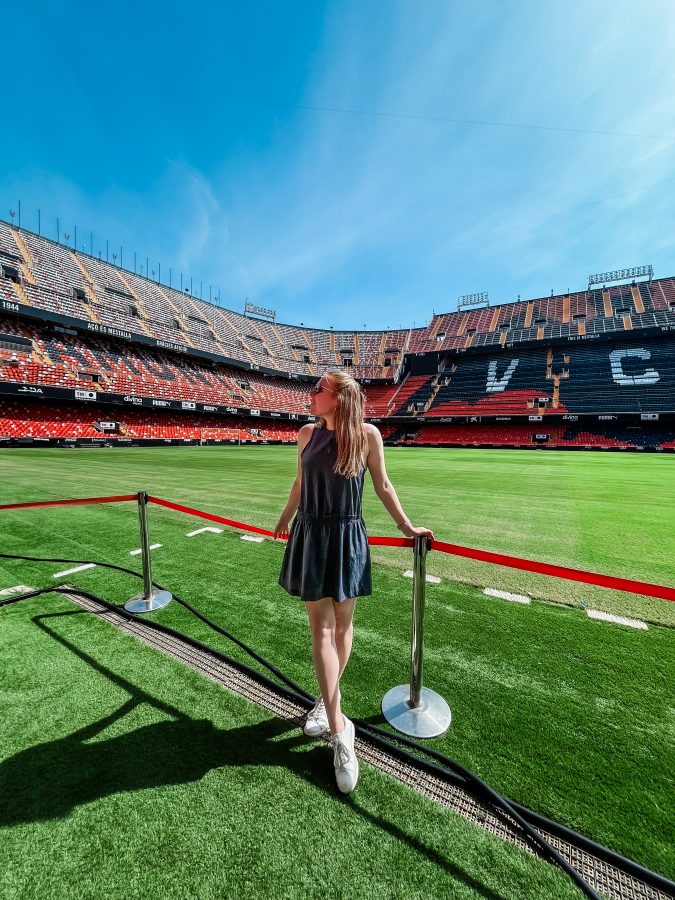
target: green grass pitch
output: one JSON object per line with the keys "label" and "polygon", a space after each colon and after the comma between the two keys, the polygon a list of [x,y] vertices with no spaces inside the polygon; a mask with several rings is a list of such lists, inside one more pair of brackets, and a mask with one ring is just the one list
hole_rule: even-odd
{"label": "green grass pitch", "polygon": [[[554,898],[576,895],[560,874],[422,799],[364,764],[358,789],[347,801],[334,790],[331,752],[160,655],[85,614],[72,614],[69,602],[47,596],[0,611],[3,740],[0,751],[0,896],[90,896],[98,890],[109,895],[185,896],[167,874],[200,880],[194,896],[319,896],[343,877],[342,854],[353,860],[349,896],[487,896]],[[453,709],[453,726],[431,745],[469,767],[503,793],[672,878],[675,870],[670,829],[675,816],[672,782],[674,739],[675,604],[429,552],[426,571],[442,580],[427,586],[424,683],[445,696]],[[675,482],[672,458],[626,454],[392,448],[385,451],[389,475],[412,522],[430,526],[441,540],[625,577],[674,585]],[[270,446],[111,450],[1,450],[0,503],[140,491],[272,529],[295,476],[296,448]],[[236,531],[185,536],[208,523],[150,505],[153,575],[316,694],[305,606],[276,585],[284,545],[244,542]],[[411,605],[410,550],[372,547],[374,595],[356,602],[354,650],[342,683],[344,709],[352,717],[382,725],[380,701],[390,687],[408,681]],[[138,526],[135,504],[0,512],[3,552],[112,562],[138,569]],[[66,579],[118,603],[140,590],[138,580],[98,568]],[[255,666],[245,654],[172,603],[155,617]],[[0,561],[0,589],[18,584],[46,586],[65,565]],[[366,475],[364,517],[370,534],[396,534]],[[647,632],[588,619],[581,602],[651,623]],[[161,754],[159,776],[137,772],[132,761],[174,742],[175,750]],[[484,586],[533,594],[529,607],[486,596]],[[67,764],[71,750],[84,775],[76,779]],[[222,749],[234,728],[240,749]],[[193,748],[194,764],[186,767],[184,748]],[[92,855],[102,863],[89,872]]]}

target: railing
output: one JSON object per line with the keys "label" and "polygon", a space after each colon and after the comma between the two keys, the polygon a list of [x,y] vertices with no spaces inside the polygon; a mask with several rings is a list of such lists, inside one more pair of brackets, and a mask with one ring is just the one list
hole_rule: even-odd
{"label": "railing", "polygon": [[[409,538],[368,536],[368,545],[411,547],[414,553],[411,651],[410,656],[410,683],[392,688],[382,700],[382,711],[389,723],[404,734],[425,738],[440,736],[451,724],[451,710],[443,697],[423,686],[423,648],[427,551],[431,549],[448,554],[621,591],[640,594],[675,602],[675,588],[526,559],[434,540],[424,536]],[[127,610],[136,613],[149,612],[166,606],[172,599],[170,592],[153,588],[146,506],[150,503],[178,512],[268,537],[274,537],[273,531],[149,495],[145,491],[134,494],[101,497],[38,501],[0,505],[0,512],[24,509],[138,501],[144,587],[143,593],[132,598],[124,605]]]}

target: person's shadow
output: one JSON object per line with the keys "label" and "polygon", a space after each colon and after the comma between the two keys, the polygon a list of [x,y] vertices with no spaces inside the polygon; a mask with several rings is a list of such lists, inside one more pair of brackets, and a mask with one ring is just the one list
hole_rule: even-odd
{"label": "person's shadow", "polygon": [[[282,766],[296,769],[301,774],[316,780],[317,771],[304,754],[290,752],[296,746],[306,746],[306,739],[298,730],[299,721],[271,718],[254,725],[221,730],[208,719],[193,718],[177,708],[160,700],[102,664],[51,628],[44,620],[49,618],[83,614],[83,610],[38,615],[32,620],[52,638],[129,694],[129,699],[114,712],[66,736],[34,745],[0,762],[0,827],[65,817],[75,807],[113,793],[200,780],[210,770],[225,766],[249,765]],[[135,728],[123,734],[95,741],[96,736],[142,704],[149,704],[170,719]],[[275,739],[287,732],[290,738],[281,744]]]}
{"label": "person's shadow", "polygon": [[[307,740],[300,728],[302,717],[296,720],[267,719],[257,724],[222,730],[206,719],[194,719],[179,709],[156,698],[102,664],[49,627],[43,620],[50,618],[86,614],[83,610],[37,615],[32,620],[51,637],[129,694],[129,698],[118,710],[68,735],[30,747],[0,762],[0,828],[66,817],[75,807],[114,793],[196,781],[213,769],[226,766],[277,766],[292,770],[320,790],[349,804],[354,812],[373,825],[405,843],[488,900],[501,900],[497,893],[393,822],[382,819],[360,806],[353,795],[339,795],[335,786],[332,759],[329,748],[319,745],[309,752],[293,752],[296,747],[306,748]],[[124,734],[88,743],[105,729],[145,702],[172,719],[139,727]],[[282,734],[288,734],[287,740],[277,740]]]}

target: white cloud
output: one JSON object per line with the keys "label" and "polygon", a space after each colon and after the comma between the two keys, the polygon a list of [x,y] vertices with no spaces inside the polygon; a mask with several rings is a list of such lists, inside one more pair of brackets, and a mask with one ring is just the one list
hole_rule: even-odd
{"label": "white cloud", "polygon": [[[295,105],[392,113],[382,116],[301,109],[273,112],[280,122],[273,139],[238,157],[210,165],[208,178],[182,159],[171,161],[143,191],[106,184],[91,193],[55,174],[26,169],[0,180],[0,196],[21,196],[24,204],[61,217],[103,235],[130,252],[160,260],[163,266],[220,285],[225,303],[239,310],[244,295],[278,310],[280,319],[326,324],[327,314],[338,329],[365,319],[370,327],[427,320],[432,309],[450,309],[457,294],[488,288],[497,301],[581,286],[591,262],[612,259],[612,265],[667,261],[673,245],[664,239],[673,211],[666,179],[675,176],[675,67],[672,61],[675,21],[669,0],[653,0],[638,7],[627,0],[505,3],[489,0],[483,2],[361,3],[331,7],[320,44],[309,62],[304,95],[287,100]],[[647,138],[593,134],[602,132],[664,136]],[[504,125],[434,121],[443,117]],[[654,259],[624,259],[624,254],[651,253]],[[513,127],[519,123],[580,131]]]}
{"label": "white cloud", "polygon": [[[290,117],[282,136],[282,164],[272,158],[257,162],[256,176],[269,164],[261,191],[249,191],[252,181],[244,181],[247,209],[237,203],[233,238],[259,297],[295,310],[293,295],[324,297],[348,306],[347,296],[355,298],[358,309],[366,298],[358,285],[365,271],[380,270],[368,287],[372,301],[407,305],[406,321],[412,319],[421,294],[433,300],[472,289],[465,274],[481,263],[522,278],[524,291],[530,276],[549,285],[564,265],[566,283],[579,274],[568,269],[581,240],[604,244],[614,219],[625,214],[642,216],[651,185],[673,172],[672,144],[663,141],[532,129],[466,125],[403,118],[300,111]],[[373,7],[342,8],[327,25],[325,42],[303,101],[306,105],[538,124],[598,131],[675,135],[666,44],[652,41],[655,30],[662,34],[663,3],[639,11],[605,2],[592,5],[525,4],[517,8],[490,3],[470,11],[457,4],[429,4],[421,16],[419,5],[391,4],[386,19],[372,22]],[[390,266],[404,275],[392,293],[384,272]],[[634,189],[644,184],[644,196]]]}

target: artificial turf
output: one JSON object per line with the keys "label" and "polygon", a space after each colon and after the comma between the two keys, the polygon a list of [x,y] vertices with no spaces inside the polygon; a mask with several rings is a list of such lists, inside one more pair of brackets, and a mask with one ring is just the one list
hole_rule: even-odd
{"label": "artificial turf", "polygon": [[0,763],[0,897],[107,898],[340,897],[567,898],[579,896],[563,873],[488,834],[368,765],[358,791],[346,798],[335,792],[330,747],[304,737],[296,725],[279,719],[75,607],[67,600],[50,594],[4,610],[2,631],[12,639],[3,643],[2,748]]}
{"label": "artificial turf", "polygon": [[[588,598],[593,606],[672,624],[672,604],[436,555],[430,552],[426,570],[443,577],[440,584],[426,586],[425,683],[445,696],[453,710],[453,728],[432,746],[458,760],[507,795],[670,877],[675,873],[670,827],[675,815],[672,786],[673,737],[672,678],[675,660],[675,633],[665,626],[639,631],[587,619],[582,609],[562,606]],[[433,527],[439,539],[672,585],[675,574],[668,551],[675,496],[672,461],[665,457],[494,451],[437,451],[387,450],[388,471],[412,520]],[[295,452],[289,447],[227,448],[108,451],[5,451],[0,456],[4,477],[1,502],[128,492],[139,489],[253,524],[272,528],[285,501],[295,469]],[[231,531],[187,538],[185,533],[208,523],[150,506],[151,541],[164,544],[152,554],[155,578],[183,596],[315,694],[306,611],[276,584],[283,546],[279,543],[250,544]],[[380,700],[391,686],[408,681],[411,582],[400,575],[410,564],[410,553],[374,547],[374,595],[356,602],[354,650],[341,687],[347,715],[381,725]],[[5,552],[107,561],[139,568],[129,550],[139,546],[136,510],[129,504],[2,513]],[[98,568],[66,578],[111,600],[121,600],[138,591],[138,581]],[[249,662],[244,654],[173,603],[155,617]],[[0,588],[19,583],[41,586],[65,566],[1,561]],[[364,496],[364,515],[370,533],[393,534],[391,521],[369,488]],[[484,596],[477,584],[523,591],[554,602],[523,606]],[[354,797],[361,792],[374,771],[367,766]],[[376,880],[385,895],[397,895],[391,882]],[[29,615],[12,606],[14,627]],[[71,734],[71,718],[64,711],[58,721]],[[555,893],[517,893],[513,896],[563,896]],[[302,842],[297,849],[303,861],[309,851]],[[497,896],[509,896],[500,883]],[[32,609],[46,609],[37,598]]]}

